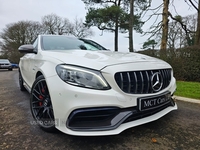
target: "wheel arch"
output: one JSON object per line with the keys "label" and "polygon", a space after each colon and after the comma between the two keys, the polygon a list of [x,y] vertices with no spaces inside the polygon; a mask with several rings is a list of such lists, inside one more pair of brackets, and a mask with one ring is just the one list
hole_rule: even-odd
{"label": "wheel arch", "polygon": [[35,78],[36,80],[39,76],[43,75],[44,76],[42,72],[38,71],[36,74]]}

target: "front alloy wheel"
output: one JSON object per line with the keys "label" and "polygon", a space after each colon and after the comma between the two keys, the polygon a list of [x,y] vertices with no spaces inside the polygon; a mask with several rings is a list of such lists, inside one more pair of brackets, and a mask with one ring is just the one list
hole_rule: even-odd
{"label": "front alloy wheel", "polygon": [[36,122],[42,129],[46,131],[51,132],[55,131],[55,121],[54,116],[53,109],[49,92],[45,79],[43,75],[40,75],[35,81],[32,88],[31,93],[31,97],[30,101],[31,111],[34,118]]}

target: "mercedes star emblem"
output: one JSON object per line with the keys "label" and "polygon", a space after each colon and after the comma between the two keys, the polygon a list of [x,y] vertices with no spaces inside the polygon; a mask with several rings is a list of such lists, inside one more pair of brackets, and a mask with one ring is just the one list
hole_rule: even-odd
{"label": "mercedes star emblem", "polygon": [[151,78],[151,85],[154,92],[157,92],[161,90],[163,84],[163,80],[162,75],[158,72],[157,72],[153,74]]}

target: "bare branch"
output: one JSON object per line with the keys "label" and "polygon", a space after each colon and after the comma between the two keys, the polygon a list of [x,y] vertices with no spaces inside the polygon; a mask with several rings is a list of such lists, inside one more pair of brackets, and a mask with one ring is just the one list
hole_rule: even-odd
{"label": "bare branch", "polygon": [[100,27],[102,26],[98,26],[98,29],[101,30],[108,30],[112,32],[116,31],[115,30],[115,29],[104,27],[106,26]]}
{"label": "bare branch", "polygon": [[112,4],[117,5],[116,1],[108,0],[106,1],[101,1],[101,3],[114,3]]}
{"label": "bare branch", "polygon": [[173,2],[170,3],[174,9],[176,13],[177,15],[178,13],[174,4],[174,0],[171,1]]}
{"label": "bare branch", "polygon": [[[198,13],[199,11],[199,10],[191,0],[189,0],[189,1],[193,7],[197,10]],[[186,1],[187,0],[185,0],[185,1]]]}
{"label": "bare branch", "polygon": [[[160,21],[156,26],[152,26],[148,29],[152,31],[149,31],[148,33],[148,31],[143,34],[143,36],[148,34],[152,34],[148,39],[152,38],[153,37],[161,30],[162,26],[161,27],[162,21]],[[150,29],[154,29],[152,30]]]}
{"label": "bare branch", "polygon": [[180,24],[184,30],[187,35],[188,33],[188,32],[192,33],[196,33],[195,32],[188,29],[187,30],[187,26],[184,24],[183,23],[183,22],[176,18],[172,16],[172,15],[169,11],[168,13],[171,18],[172,19],[178,22],[179,24],[180,22]]}

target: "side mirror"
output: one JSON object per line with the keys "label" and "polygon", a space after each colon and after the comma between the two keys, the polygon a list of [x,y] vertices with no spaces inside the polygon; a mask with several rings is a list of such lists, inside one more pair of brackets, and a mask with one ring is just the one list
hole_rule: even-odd
{"label": "side mirror", "polygon": [[18,50],[20,53],[36,53],[34,50],[34,49],[33,45],[23,45],[19,47]]}

